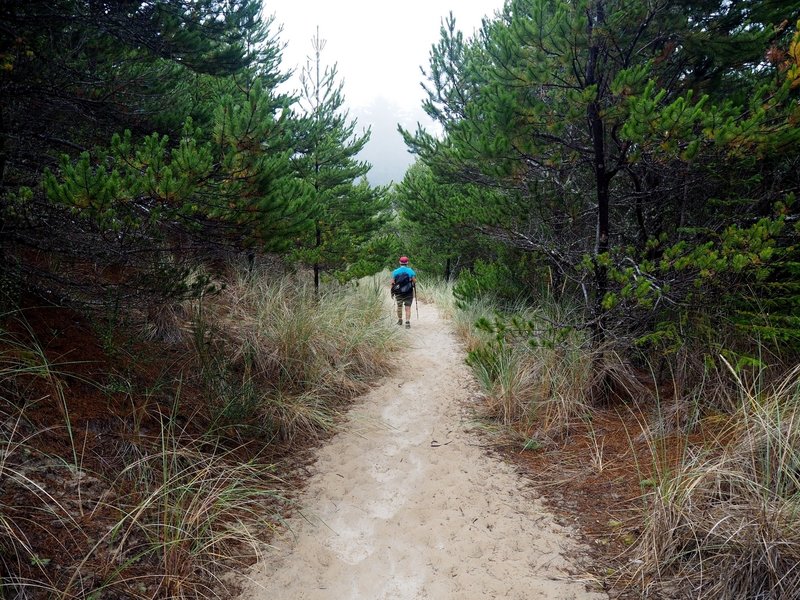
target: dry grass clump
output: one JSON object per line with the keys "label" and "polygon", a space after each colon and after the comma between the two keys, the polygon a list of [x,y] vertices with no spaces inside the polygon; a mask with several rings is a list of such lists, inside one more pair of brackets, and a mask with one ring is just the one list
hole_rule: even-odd
{"label": "dry grass clump", "polygon": [[[55,351],[37,344],[32,330],[15,337],[0,327],[0,570],[0,596],[31,599],[124,598],[230,598],[235,592],[224,576],[235,566],[251,562],[286,504],[281,491],[289,487],[276,477],[269,438],[291,440],[331,428],[344,400],[365,390],[374,379],[389,370],[394,341],[385,299],[386,285],[368,281],[317,295],[288,277],[270,281],[263,272],[233,279],[221,292],[184,305],[185,315],[170,312],[170,321],[193,342],[188,352],[183,340],[161,345],[128,338],[130,357],[147,353],[153,361],[112,362],[89,329],[74,328],[65,347],[74,363],[48,361]],[[72,324],[76,316],[59,310],[60,319]],[[52,330],[44,319],[38,327],[47,334]],[[121,350],[111,358],[129,357]]]}
{"label": "dry grass clump", "polygon": [[[114,499],[114,509],[121,516],[109,527],[107,536],[99,540],[95,547],[108,545],[110,550],[99,578],[99,587],[126,590],[144,585],[156,597],[179,598],[215,598],[224,596],[226,587],[221,577],[234,565],[246,565],[259,554],[263,530],[273,527],[276,520],[270,507],[281,501],[278,482],[270,465],[251,460],[243,462],[237,455],[238,448],[226,449],[219,445],[211,447],[198,441],[181,441],[182,434],[166,423],[162,431],[160,447],[154,447],[141,458],[128,465],[110,488],[127,491]],[[72,577],[63,596],[81,585],[77,577]]]}
{"label": "dry grass clump", "polygon": [[229,597],[230,591],[222,577],[235,565],[248,565],[258,554],[262,543],[257,537],[276,522],[272,508],[281,501],[272,465],[237,459],[237,449],[210,448],[207,441],[183,440],[183,434],[165,423],[159,444],[141,440],[142,457],[129,463],[113,481],[83,465],[69,464],[40,450],[36,434],[24,422],[24,411],[15,415],[3,414],[5,427],[0,438],[0,476],[3,486],[0,504],[0,557],[5,572],[0,588],[3,597],[42,599],[117,598],[158,598],[189,599]]}
{"label": "dry grass clump", "polygon": [[454,318],[457,312],[455,300],[453,293],[453,281],[448,282],[443,279],[427,279],[422,283],[418,283],[417,288],[417,296],[418,300],[424,303],[430,303],[435,304],[441,317],[449,320]]}
{"label": "dry grass clump", "polygon": [[452,316],[452,321],[455,334],[465,347],[467,352],[471,352],[490,343],[494,336],[487,332],[476,328],[476,323],[482,319],[490,317],[494,314],[494,308],[492,303],[487,299],[478,299],[468,304],[455,309]]}
{"label": "dry grass clump", "polygon": [[[97,456],[86,456],[87,431],[75,432],[70,408],[71,396],[64,364],[52,364],[35,341],[26,342],[0,330],[0,541],[0,596],[37,599],[121,598],[222,598],[230,595],[221,578],[234,563],[247,564],[260,550],[255,533],[274,521],[272,507],[281,501],[273,466],[249,459],[235,447],[225,448],[219,440],[201,439],[176,426],[176,419],[166,416],[157,432],[134,435],[137,452],[113,457],[105,454],[99,465],[124,460],[118,475],[98,469]],[[47,414],[56,414],[55,423],[43,428],[39,422]]]}
{"label": "dry grass clump", "polygon": [[541,442],[562,439],[577,422],[584,421],[596,403],[598,395],[630,398],[642,393],[641,387],[621,357],[614,350],[593,351],[573,341],[564,340],[557,346],[518,343],[492,342],[470,353],[468,361],[485,392],[485,405],[486,415]]}
{"label": "dry grass clump", "polygon": [[720,438],[724,446],[687,453],[675,471],[662,471],[649,500],[650,514],[637,549],[642,564],[638,574],[645,594],[654,595],[670,589],[680,597],[701,597],[705,599],[796,599],[800,593],[800,448],[800,372],[796,369],[778,385],[764,391],[740,383],[741,406]]}
{"label": "dry grass clump", "polygon": [[266,431],[284,440],[315,434],[330,427],[337,409],[343,401],[366,391],[370,383],[390,370],[391,354],[397,344],[389,329],[384,300],[385,291],[376,280],[366,280],[357,285],[327,289],[317,296],[312,288],[289,276],[272,281],[267,274],[240,274],[236,280],[228,284],[222,292],[198,305],[194,322],[196,346],[201,366],[215,390],[220,411],[228,419],[247,420],[255,416]]}
{"label": "dry grass clump", "polygon": [[535,309],[523,305],[508,308],[501,314],[489,301],[475,301],[461,308],[454,317],[456,328],[468,351],[468,361],[485,393],[484,401],[485,415],[522,433],[529,440],[534,437],[538,443],[563,438],[574,424],[584,420],[601,397],[631,398],[645,392],[624,360],[611,348],[591,349],[585,334],[568,326],[572,317],[556,304],[544,304]]}

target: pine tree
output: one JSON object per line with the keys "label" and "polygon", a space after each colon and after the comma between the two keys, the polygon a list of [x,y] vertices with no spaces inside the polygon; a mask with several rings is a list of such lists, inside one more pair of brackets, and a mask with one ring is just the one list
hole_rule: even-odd
{"label": "pine tree", "polygon": [[[3,62],[0,149],[2,153],[2,251],[18,257],[20,247],[33,248],[70,262],[87,261],[120,269],[133,265],[146,280],[161,272],[156,282],[122,280],[121,287],[155,290],[206,257],[247,247],[265,250],[284,248],[307,224],[304,186],[293,170],[294,127],[291,123],[290,98],[273,89],[287,78],[280,70],[280,45],[260,17],[260,2],[248,0],[222,3],[210,0],[189,4],[170,0],[149,3],[57,0],[50,3],[34,2],[4,4],[0,58]],[[44,272],[43,284],[67,296],[90,285],[78,279],[85,270],[64,270],[56,276]],[[35,287],[39,281],[30,262],[3,260],[8,276],[27,271],[26,282]],[[45,186],[40,186],[41,172],[49,172]]]}
{"label": "pine tree", "polygon": [[232,227],[232,235],[240,237],[242,245],[260,250],[286,250],[297,237],[310,228],[313,207],[310,187],[297,174],[293,156],[295,152],[293,115],[285,101],[264,89],[259,80],[242,97],[228,96],[220,104],[215,122],[213,146],[218,167],[213,179],[213,183],[205,199],[209,218],[218,220]]}
{"label": "pine tree", "polygon": [[418,160],[407,171],[402,181],[395,189],[395,202],[401,218],[401,236],[415,251],[415,264],[422,268],[439,273],[448,281],[462,265],[471,265],[480,258],[488,259],[492,252],[486,250],[481,234],[481,225],[474,218],[477,211],[486,204],[486,191],[440,182],[424,162]]}
{"label": "pine tree", "polygon": [[388,207],[385,188],[371,188],[364,179],[372,166],[356,157],[369,140],[369,130],[360,135],[355,133],[357,123],[344,108],[343,82],[338,82],[337,66],[323,66],[322,58],[325,42],[317,32],[311,42],[313,51],[301,73],[300,106],[303,112],[302,133],[300,141],[303,156],[298,165],[304,179],[313,190],[313,211],[314,226],[313,237],[305,241],[301,257],[313,266],[315,290],[319,290],[321,273],[327,269],[342,275],[347,271],[348,264],[357,260],[360,247],[372,232],[377,231],[385,221],[381,214]]}
{"label": "pine tree", "polygon": [[[753,3],[701,2],[643,2],[514,0],[496,20],[486,22],[476,38],[466,42],[450,20],[443,25],[441,42],[432,49],[426,111],[443,126],[445,136],[405,132],[407,142],[442,182],[488,189],[484,210],[474,210],[474,220],[491,239],[538,255],[588,297],[586,321],[599,345],[608,326],[634,326],[618,302],[624,296],[649,312],[658,302],[697,303],[701,299],[691,290],[699,273],[714,273],[718,285],[730,287],[745,264],[757,266],[759,230],[773,237],[782,231],[779,217],[769,216],[776,201],[793,206],[785,191],[796,188],[796,131],[793,104],[797,87],[778,74],[791,66],[768,66],[763,57],[780,55],[792,34],[776,19],[793,11],[793,3],[760,7]],[[729,257],[703,268],[699,252],[718,246]],[[763,184],[767,171],[781,182],[780,188]],[[713,290],[707,277],[699,289]],[[726,224],[732,227],[728,236],[719,236]],[[768,43],[785,44],[768,52]],[[680,256],[692,256],[693,260],[675,262]],[[669,247],[668,259],[657,262]],[[771,219],[757,226],[759,216]],[[704,93],[719,88],[721,95]]]}

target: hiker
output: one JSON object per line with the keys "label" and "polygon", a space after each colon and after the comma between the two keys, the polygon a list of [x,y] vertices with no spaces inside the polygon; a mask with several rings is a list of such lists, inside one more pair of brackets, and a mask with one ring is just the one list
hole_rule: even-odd
{"label": "hiker", "polygon": [[397,301],[397,309],[398,325],[403,325],[403,306],[405,306],[405,327],[410,329],[410,324],[411,306],[415,296],[416,273],[408,265],[409,259],[405,256],[401,256],[399,260],[400,266],[392,272],[391,296]]}

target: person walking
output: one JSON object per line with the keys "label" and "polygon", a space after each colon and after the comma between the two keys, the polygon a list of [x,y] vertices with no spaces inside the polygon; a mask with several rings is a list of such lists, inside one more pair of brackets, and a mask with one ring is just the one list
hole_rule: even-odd
{"label": "person walking", "polygon": [[405,307],[405,327],[410,329],[410,322],[411,308],[415,294],[416,275],[415,271],[408,266],[409,259],[405,256],[401,256],[399,259],[400,266],[392,272],[391,293],[397,304],[397,309],[398,325],[403,325],[403,307]]}

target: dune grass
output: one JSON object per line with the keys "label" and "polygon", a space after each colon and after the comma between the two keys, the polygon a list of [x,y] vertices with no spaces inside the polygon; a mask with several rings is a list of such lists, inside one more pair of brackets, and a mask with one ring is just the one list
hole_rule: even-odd
{"label": "dune grass", "polygon": [[241,461],[237,448],[227,449],[220,445],[210,448],[206,442],[186,440],[166,422],[160,432],[160,444],[126,467],[109,487],[128,491],[114,498],[113,512],[120,515],[85,557],[61,593],[63,599],[83,594],[80,572],[98,548],[108,545],[110,551],[104,558],[104,568],[97,573],[93,591],[129,590],[144,586],[155,597],[178,598],[217,598],[225,588],[222,577],[231,567],[247,565],[261,550],[264,532],[271,529],[277,521],[275,507],[286,503],[272,465],[255,460]]}
{"label": "dune grass", "polygon": [[[239,271],[218,294],[183,304],[172,329],[183,333],[170,338],[190,340],[162,367],[175,370],[159,376],[158,389],[145,387],[117,371],[93,383],[99,403],[116,402],[115,430],[96,431],[77,425],[71,413],[74,373],[62,374],[29,330],[25,340],[0,330],[0,564],[4,571],[0,597],[51,598],[230,598],[231,590],[224,574],[253,560],[287,508],[287,486],[270,457],[270,442],[280,442],[281,454],[333,428],[348,401],[392,368],[392,352],[397,348],[382,280],[372,279],[328,289],[319,297],[295,278]],[[87,456],[87,444],[111,454]],[[50,419],[50,426],[42,428],[41,419]]]}
{"label": "dune grass", "polygon": [[390,329],[383,291],[376,279],[363,280],[358,284],[327,289],[317,298],[312,287],[289,277],[273,280],[266,276],[241,273],[218,295],[195,305],[192,325],[198,367],[205,377],[222,422],[256,420],[265,434],[288,442],[298,437],[312,437],[331,428],[337,408],[345,401],[367,390],[371,382],[390,371],[392,352],[398,347]]}
{"label": "dune grass", "polygon": [[424,278],[424,281],[419,282],[416,289],[417,293],[417,297],[420,302],[434,304],[442,318],[449,320],[453,319],[457,313],[455,299],[453,295],[453,283],[440,278]]}
{"label": "dune grass", "polygon": [[677,465],[669,469],[658,469],[652,492],[647,497],[647,518],[636,552],[641,564],[636,576],[645,595],[656,597],[667,588],[695,597],[723,600],[745,598],[795,598],[800,587],[800,405],[800,370],[794,369],[775,385],[747,384],[735,375],[740,393],[738,410],[730,414],[713,443],[702,446],[688,444]]}
{"label": "dune grass", "polygon": [[[245,562],[261,547],[256,532],[275,517],[271,508],[280,502],[273,465],[254,459],[242,459],[237,449],[219,440],[216,444],[178,428],[174,417],[163,420],[155,436],[119,432],[137,447],[117,474],[90,466],[78,441],[89,433],[76,430],[69,417],[71,364],[50,362],[38,341],[0,331],[0,560],[3,570],[0,597],[71,599],[126,597],[181,598],[227,598],[218,579],[232,564]],[[43,428],[40,422],[52,413],[51,425]],[[116,457],[107,456],[100,462],[112,463]],[[25,337],[33,333],[24,325]]]}
{"label": "dune grass", "polygon": [[458,307],[453,318],[456,331],[467,351],[467,360],[484,392],[484,416],[497,421],[519,433],[528,441],[535,437],[541,443],[562,439],[574,424],[585,420],[599,393],[614,393],[627,398],[641,390],[633,374],[631,369],[611,346],[592,350],[585,333],[572,326],[574,317],[569,310],[554,302],[544,302],[536,308],[522,302],[500,308],[489,299],[481,299]]}
{"label": "dune grass", "polygon": [[[276,465],[252,450],[252,440],[302,444],[333,428],[347,401],[389,370],[397,344],[384,276],[330,289],[318,297],[294,278],[239,272],[219,294],[186,305],[180,326],[190,337],[170,405],[152,410],[157,397],[125,380],[134,426],[107,435],[117,436],[116,471],[103,470],[85,460],[86,431],[76,431],[70,417],[71,390],[61,365],[49,361],[41,344],[0,333],[0,558],[5,573],[0,589],[2,596],[63,599],[119,597],[230,598],[225,572],[254,560],[288,500]],[[714,407],[714,411],[695,410],[691,428],[664,427],[674,409],[656,401],[653,422],[642,423],[651,456],[638,456],[644,494],[641,533],[631,550],[636,589],[645,597],[794,598],[800,583],[800,368],[771,386],[758,373],[746,380],[738,368],[707,374],[694,402]],[[553,325],[568,323],[570,313],[557,305],[497,307],[485,300],[456,308],[450,285],[431,283],[420,289],[420,302],[435,302],[461,337],[483,394],[482,415],[516,433],[524,446],[559,440],[576,422],[590,423],[597,386],[620,390],[619,397],[642,397],[628,365],[610,347],[593,353],[581,331]],[[602,435],[592,436],[591,467],[598,473],[606,467]],[[58,455],[41,449],[41,436],[62,436],[65,450]],[[30,415],[44,403],[50,406],[55,418],[45,430]],[[689,435],[698,425],[715,433],[699,443]],[[677,378],[672,405],[681,405],[686,392]],[[192,380],[201,382],[202,397],[186,397]]]}

